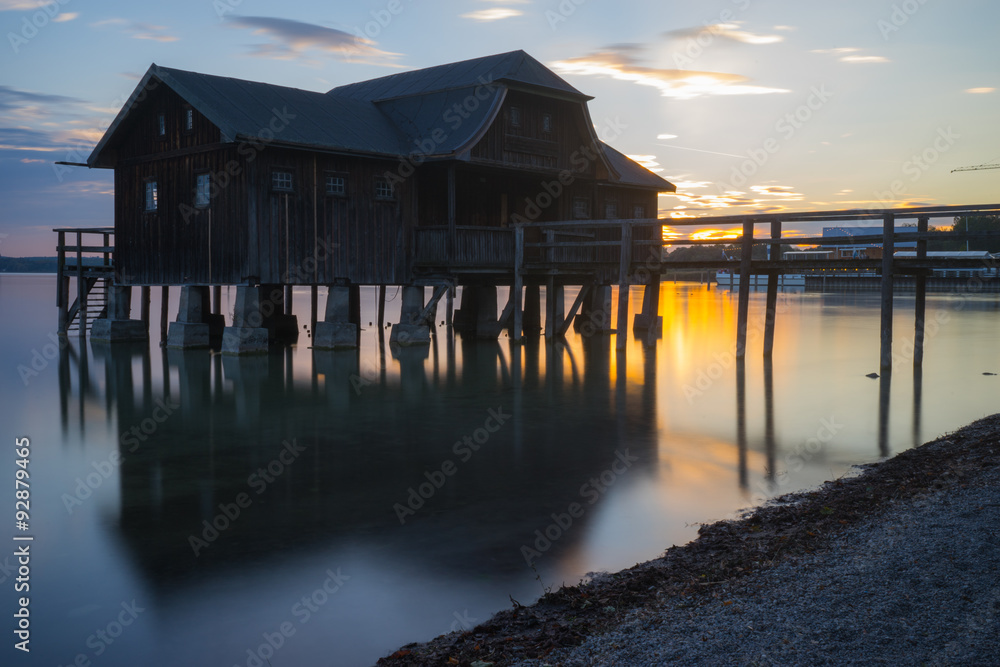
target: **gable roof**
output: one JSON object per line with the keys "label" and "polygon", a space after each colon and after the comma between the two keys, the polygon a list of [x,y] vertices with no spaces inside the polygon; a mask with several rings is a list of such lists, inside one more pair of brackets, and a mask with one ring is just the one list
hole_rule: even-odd
{"label": "gable roof", "polygon": [[327,93],[332,96],[346,97],[373,102],[437,91],[474,86],[496,81],[530,88],[543,89],[549,93],[579,101],[594,99],[582,93],[525,52],[519,50],[506,53],[394,74],[370,80],[336,87]]}
{"label": "gable roof", "polygon": [[[87,160],[90,167],[113,168],[115,139],[131,121],[131,111],[144,100],[148,90],[160,81],[218,127],[225,142],[265,140],[278,145],[399,158],[417,151],[425,157],[456,157],[470,148],[494,122],[510,87],[524,89],[585,104],[590,99],[521,50],[402,73],[334,88],[324,93],[264,83],[198,73],[152,65]],[[674,186],[603,143],[606,160],[618,183],[673,192]],[[463,106],[464,114],[450,119],[447,113],[457,104]]]}

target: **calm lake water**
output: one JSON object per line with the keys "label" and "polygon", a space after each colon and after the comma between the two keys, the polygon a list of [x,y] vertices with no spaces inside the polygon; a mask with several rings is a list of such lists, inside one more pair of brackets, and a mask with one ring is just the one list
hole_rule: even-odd
{"label": "calm lake water", "polygon": [[[745,369],[734,362],[736,295],[689,283],[663,283],[660,305],[665,334],[652,348],[630,338],[624,355],[616,353],[614,336],[588,342],[571,333],[565,344],[463,341],[439,325],[431,349],[392,351],[387,332],[366,327],[360,352],[312,352],[305,329],[296,346],[262,357],[235,359],[211,351],[163,351],[154,316],[152,345],[109,346],[71,339],[60,355],[49,337],[56,325],[54,276],[0,276],[2,435],[8,447],[0,485],[8,489],[7,541],[14,535],[14,437],[31,439],[31,655],[13,650],[13,541],[0,552],[0,607],[5,613],[3,664],[62,665],[229,666],[367,665],[405,643],[472,626],[516,600],[528,604],[547,587],[576,582],[588,572],[626,568],[696,536],[697,524],[728,517],[770,495],[806,488],[843,474],[853,465],[891,455],[999,410],[1000,361],[998,296],[929,296],[927,346],[923,374],[915,376],[904,350],[891,380],[864,377],[879,368],[878,294],[787,294],[781,300],[773,365],[765,365],[760,352],[764,294],[753,295],[750,344]],[[897,296],[896,341],[912,334],[912,296]],[[293,295],[300,325],[309,323],[307,288]],[[364,290],[363,321],[375,320],[375,291]],[[397,319],[399,295],[388,303],[387,322]],[[641,288],[633,293],[632,312],[641,305]]]}

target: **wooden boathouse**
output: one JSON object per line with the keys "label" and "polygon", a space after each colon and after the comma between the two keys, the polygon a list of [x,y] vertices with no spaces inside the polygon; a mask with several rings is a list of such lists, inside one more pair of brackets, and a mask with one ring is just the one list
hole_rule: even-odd
{"label": "wooden boathouse", "polygon": [[[359,286],[403,285],[403,320],[392,328],[392,341],[414,345],[430,340],[426,324],[440,298],[461,284],[464,298],[454,324],[488,337],[515,323],[516,335],[538,329],[538,287],[546,285],[553,333],[567,324],[560,298],[562,284],[584,284],[586,299],[572,309],[606,308],[612,284],[632,284],[645,257],[633,250],[645,244],[658,259],[661,236],[657,219],[657,195],[676,188],[605,143],[622,131],[612,123],[596,128],[586,105],[590,99],[522,50],[339,86],[325,93],[151,66],[86,162],[88,168],[114,169],[115,212],[112,268],[113,278],[103,316],[92,324],[94,339],[123,340],[149,335],[140,321],[130,320],[131,287],[183,286],[177,320],[170,325],[168,347],[202,347],[224,327],[218,296],[220,285],[237,286],[237,307],[222,342],[224,353],[252,353],[299,329],[290,310],[290,287],[303,284],[316,288],[328,287],[327,311],[315,327],[313,347],[356,347],[359,333]],[[92,283],[80,282],[76,311],[68,305],[68,279],[60,278],[61,333],[73,325]],[[499,313],[496,285],[512,285],[517,296]],[[660,272],[644,272],[641,280],[658,285]],[[60,256],[86,245],[67,246],[61,230]],[[423,299],[426,286],[437,287],[429,304]]]}

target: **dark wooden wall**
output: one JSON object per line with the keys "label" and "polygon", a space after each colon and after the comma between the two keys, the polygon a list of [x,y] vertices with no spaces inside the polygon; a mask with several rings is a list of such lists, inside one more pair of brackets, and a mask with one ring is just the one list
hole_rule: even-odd
{"label": "dark wooden wall", "polygon": [[[473,147],[471,155],[473,162],[487,164],[548,170],[572,169],[577,175],[593,177],[597,172],[595,163],[582,159],[580,149],[591,144],[590,134],[586,127],[586,118],[582,104],[553,99],[510,90],[497,118],[481,140]],[[542,121],[547,113],[552,119],[551,132],[543,132]],[[516,107],[520,112],[520,127],[512,124],[511,109]]]}
{"label": "dark wooden wall", "polygon": [[[394,197],[388,201],[376,197],[376,180],[390,174],[399,174],[399,162],[267,148],[256,162],[253,172],[252,205],[258,212],[259,280],[264,283],[324,284],[343,279],[356,284],[400,284],[406,282],[409,230],[415,223],[417,215],[416,176],[395,180]],[[272,186],[272,173],[279,170],[294,173],[294,193],[276,192]],[[346,195],[340,196],[326,194],[326,175],[346,176]]]}
{"label": "dark wooden wall", "polygon": [[[398,161],[279,148],[246,142],[222,144],[219,130],[195,111],[193,130],[184,130],[186,103],[162,84],[135,110],[122,129],[115,172],[116,262],[119,282],[135,285],[179,284],[200,285],[260,283],[327,284],[342,280],[355,284],[405,284],[411,280],[414,227],[440,227],[448,225],[448,165],[428,163],[412,172]],[[580,148],[591,144],[583,105],[511,91],[498,118],[474,149],[471,163],[456,162],[456,225],[469,228],[508,226],[515,215],[534,221],[574,220],[576,198],[587,200],[590,219],[605,219],[608,201],[617,202],[617,218],[656,217],[656,194],[645,189],[600,185],[602,166],[591,161],[580,162]],[[211,174],[211,201],[205,208],[195,206],[196,176]],[[157,181],[159,204],[155,212],[145,212],[145,183],[152,179]],[[393,174],[394,196],[386,201],[376,196],[376,180]],[[277,170],[293,174],[293,189],[287,192],[273,188],[272,174]],[[327,194],[326,176],[346,176],[346,194]],[[510,108],[520,108],[521,126],[511,126]],[[574,175],[569,186],[558,181],[565,169]],[[166,135],[159,137],[159,113],[165,114]],[[543,114],[551,114],[551,133],[542,129]]]}

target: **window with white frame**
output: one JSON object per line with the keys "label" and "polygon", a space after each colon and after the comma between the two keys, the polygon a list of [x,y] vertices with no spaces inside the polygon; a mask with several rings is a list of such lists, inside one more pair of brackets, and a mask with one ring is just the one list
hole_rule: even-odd
{"label": "window with white frame", "polygon": [[198,208],[205,208],[210,204],[211,198],[211,186],[210,175],[206,173],[196,175],[195,206]]}
{"label": "window with white frame", "polygon": [[609,200],[605,202],[605,219],[618,219],[618,208],[617,201],[613,200]]}
{"label": "window with white frame", "polygon": [[547,113],[542,115],[542,129],[543,133],[548,134],[552,132],[553,125],[552,120],[552,115]]}
{"label": "window with white frame", "polygon": [[150,180],[145,182],[145,204],[144,209],[148,212],[155,212],[158,208],[158,190],[157,181],[153,180]]}
{"label": "window with white frame", "polygon": [[327,195],[332,196],[346,196],[346,177],[341,175],[327,175],[325,181],[325,190]]}
{"label": "window with white frame", "polygon": [[588,199],[584,197],[578,197],[573,200],[573,211],[575,219],[588,219],[590,216],[590,203]]}
{"label": "window with white frame", "polygon": [[157,124],[158,136],[162,138],[166,136],[166,124],[165,115],[161,113],[158,115],[157,120],[158,126]]}
{"label": "window with white frame", "polygon": [[272,174],[272,189],[276,191],[286,192],[290,192],[294,190],[294,183],[292,171],[274,171]]}
{"label": "window with white frame", "polygon": [[646,216],[646,210],[644,205],[633,205],[633,219],[644,219]]}
{"label": "window with white frame", "polygon": [[510,123],[512,127],[520,127],[522,122],[521,115],[521,109],[518,107],[510,107]]}
{"label": "window with white frame", "polygon": [[194,125],[194,110],[190,107],[185,107],[185,131],[193,131]]}
{"label": "window with white frame", "polygon": [[394,191],[392,183],[386,178],[380,177],[376,179],[375,186],[375,195],[376,199],[385,200],[389,200],[394,198]]}

